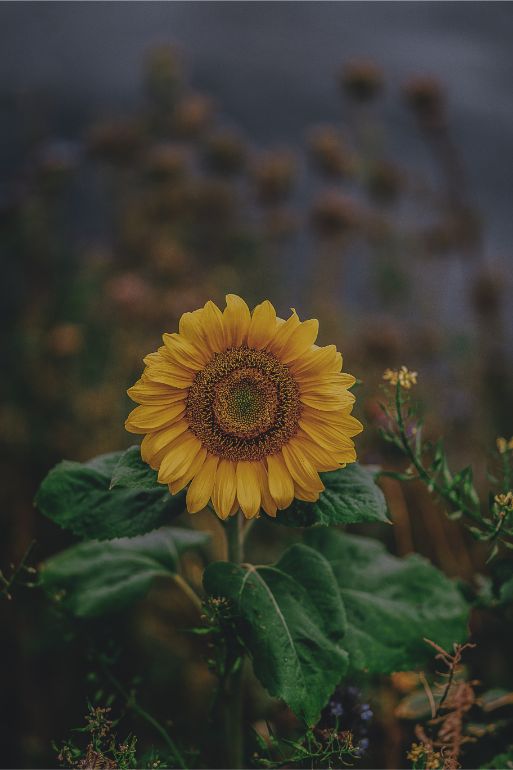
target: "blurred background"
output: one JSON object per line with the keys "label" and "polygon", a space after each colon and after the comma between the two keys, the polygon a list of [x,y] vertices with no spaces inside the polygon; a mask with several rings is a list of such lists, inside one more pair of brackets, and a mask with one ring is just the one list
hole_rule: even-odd
{"label": "blurred background", "polygon": [[[512,292],[513,81],[513,9],[510,3],[490,2],[211,3],[1,3],[0,10],[0,297],[2,364],[0,383],[0,569],[8,576],[34,541],[27,563],[33,566],[70,543],[70,537],[40,517],[31,505],[35,490],[48,469],[62,458],[81,460],[131,444],[122,426],[130,407],[125,392],[140,374],[143,356],[159,346],[162,331],[175,331],[180,315],[228,292],[241,293],[251,304],[270,297],[284,316],[294,306],[301,317],[319,317],[322,344],[335,342],[344,354],[345,368],[361,379],[357,410],[367,429],[358,441],[361,460],[395,467],[399,461],[378,440],[380,384],[383,369],[404,364],[419,372],[418,396],[424,401],[429,434],[445,436],[456,466],[474,462],[478,478],[484,479],[484,457],[499,436],[513,435]],[[120,668],[125,679],[145,672],[144,697],[173,720],[188,742],[212,683],[206,668],[169,621],[191,626],[190,608],[171,609],[168,594],[157,591],[128,618],[103,628],[67,628],[37,592],[20,584],[10,600],[0,595],[1,688],[0,751],[3,767],[51,767],[57,763],[51,740],[61,741],[82,721],[87,697],[99,690],[89,651],[123,639]],[[377,531],[397,554],[420,551],[450,574],[467,580],[486,569],[482,553],[456,524],[448,522],[423,491],[387,482],[385,489],[396,526],[393,533]],[[366,766],[402,767],[411,727],[406,720],[381,717],[380,754],[370,754]],[[504,640],[498,641],[491,623],[481,630],[489,685],[511,678]],[[375,684],[376,713],[392,714],[402,694],[391,682]],[[277,533],[263,525],[254,546],[267,556]],[[247,708],[261,714],[263,694],[257,692]]]}

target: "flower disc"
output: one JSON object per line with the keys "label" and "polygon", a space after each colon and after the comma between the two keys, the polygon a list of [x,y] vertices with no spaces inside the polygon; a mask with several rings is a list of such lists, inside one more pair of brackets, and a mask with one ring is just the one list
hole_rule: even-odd
{"label": "flower disc", "polygon": [[265,301],[250,312],[245,302],[235,295],[227,295],[224,313],[210,301],[202,309],[182,315],[178,334],[164,334],[164,347],[146,357],[142,378],[127,392],[140,406],[133,410],[125,423],[128,431],[145,434],[141,447],[142,458],[159,472],[159,481],[168,484],[173,495],[188,484],[187,505],[189,512],[200,511],[211,500],[218,515],[223,519],[241,509],[248,519],[263,509],[271,516],[291,503],[294,497],[315,502],[324,487],[317,472],[333,470],[357,459],[352,438],[363,426],[351,415],[354,397],[349,390],[355,378],[341,372],[342,358],[334,346],[320,347],[314,344],[318,329],[317,320],[301,322],[295,312],[285,321],[277,317],[271,302]]}

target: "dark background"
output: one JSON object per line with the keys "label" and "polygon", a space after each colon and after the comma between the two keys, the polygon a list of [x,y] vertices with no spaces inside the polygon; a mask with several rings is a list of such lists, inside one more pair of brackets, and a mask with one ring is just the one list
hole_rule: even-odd
{"label": "dark background", "polygon": [[[404,364],[419,371],[418,394],[425,406],[428,437],[445,436],[455,468],[474,462],[481,491],[485,489],[484,459],[498,436],[513,435],[511,191],[513,187],[513,6],[498,2],[327,2],[0,3],[0,361],[0,570],[8,577],[34,540],[27,564],[35,567],[72,540],[33,508],[33,494],[50,467],[63,458],[80,460],[133,443],[122,427],[130,405],[124,393],[140,374],[142,357],[160,344],[160,333],[175,330],[181,313],[236,290],[253,303],[270,296],[283,315],[294,305],[302,317],[319,317],[322,344],[335,342],[343,352],[347,369],[363,380],[356,412],[367,428],[357,442],[361,461],[397,467],[377,435],[382,370]],[[191,651],[173,625],[191,626],[187,608],[170,609],[165,593],[157,591],[123,620],[114,618],[94,626],[63,624],[23,570],[9,600],[0,594],[0,763],[4,767],[50,767],[57,763],[52,741],[62,742],[83,720],[87,698],[110,688],[96,679],[94,650],[121,649],[118,674],[127,686],[135,675],[144,675],[141,697],[150,710],[173,722],[186,743],[194,743],[212,684],[197,646]],[[391,483],[386,490],[395,527],[376,532],[396,554],[420,551],[450,575],[469,579],[488,570],[483,552],[419,490],[403,492]],[[403,767],[412,726],[391,717],[400,695],[390,684],[374,683],[370,696],[382,733],[366,766]],[[323,175],[312,161],[309,138],[315,124],[328,124],[343,135],[356,166],[347,176]],[[168,65],[150,66],[152,51],[172,44],[180,72],[167,127],[155,128],[149,81]],[[481,629],[478,675],[490,686],[513,687],[508,640],[485,623]],[[340,85],[341,72],[353,60],[373,60],[384,83],[376,97],[362,104]],[[418,116],[405,99],[404,84],[422,76],[434,77],[443,99],[442,119]],[[229,131],[242,138],[245,162],[234,176],[208,165],[211,137]],[[172,119],[191,92],[207,95],[216,113],[196,135],[179,133]],[[293,161],[295,182],[269,201],[261,191],[268,150]],[[337,193],[335,229],[315,212],[326,190]],[[392,167],[393,192],[370,184],[383,159]],[[271,707],[256,687],[247,706],[250,721]],[[264,560],[279,546],[263,531],[258,547]],[[155,737],[130,722],[121,732],[133,729],[147,746]],[[166,157],[149,162],[153,151],[171,150],[171,172]],[[119,151],[135,130],[137,147]]]}

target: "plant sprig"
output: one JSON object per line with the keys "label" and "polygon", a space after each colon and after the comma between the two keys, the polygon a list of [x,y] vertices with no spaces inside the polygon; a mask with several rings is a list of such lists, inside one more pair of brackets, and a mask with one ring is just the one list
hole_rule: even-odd
{"label": "plant sprig", "polygon": [[269,737],[267,742],[261,735],[255,733],[262,754],[256,753],[253,757],[254,764],[260,767],[271,769],[285,767],[310,768],[330,768],[349,764],[349,761],[358,759],[360,755],[358,748],[353,745],[353,737],[350,731],[339,732],[335,729],[320,730],[316,729],[308,730],[302,738],[297,740],[285,739],[278,739],[268,724]]}
{"label": "plant sprig", "polygon": [[35,539],[29,545],[23,555],[21,560],[17,566],[10,564],[11,574],[7,577],[0,569],[0,595],[9,601],[12,600],[13,590],[16,585],[23,585],[30,588],[36,586],[32,579],[27,580],[28,577],[36,575],[36,569],[28,564],[29,557],[35,544]]}
{"label": "plant sprig", "polygon": [[417,406],[411,403],[408,392],[416,382],[416,373],[411,373],[404,367],[398,372],[387,371],[383,377],[395,388],[391,404],[380,404],[388,420],[387,428],[379,428],[383,439],[394,446],[411,462],[406,472],[380,471],[379,475],[393,478],[402,482],[421,481],[433,493],[447,505],[447,515],[453,519],[463,518],[471,534],[478,540],[492,543],[490,559],[497,555],[500,543],[508,548],[513,549],[513,496],[511,489],[513,447],[503,440],[498,440],[497,445],[502,461],[502,478],[499,483],[502,491],[494,495],[492,491],[489,496],[490,501],[486,511],[474,484],[472,467],[468,466],[455,473],[451,472],[443,440],[434,443],[423,441],[423,422],[419,415]]}

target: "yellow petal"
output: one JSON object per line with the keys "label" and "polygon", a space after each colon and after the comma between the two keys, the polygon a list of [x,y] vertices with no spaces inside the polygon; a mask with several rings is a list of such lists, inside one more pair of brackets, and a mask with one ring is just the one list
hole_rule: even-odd
{"label": "yellow petal", "polygon": [[326,390],[333,389],[336,391],[347,389],[353,386],[356,380],[353,376],[345,373],[332,373],[324,376],[313,375],[307,378],[305,377],[297,378],[300,385],[301,392],[314,392],[317,390]]}
{"label": "yellow petal", "polygon": [[160,362],[155,362],[150,364],[145,371],[145,377],[153,382],[162,384],[166,384],[174,388],[181,389],[190,387],[194,380],[195,374],[191,371],[183,367],[175,366],[161,357]]}
{"label": "yellow petal", "polygon": [[282,453],[287,467],[295,483],[299,485],[303,488],[318,493],[324,490],[324,486],[317,472],[308,459],[301,451],[300,443],[299,445],[292,440],[282,447]]}
{"label": "yellow petal", "polygon": [[167,484],[179,478],[187,472],[198,453],[202,448],[201,442],[189,431],[177,437],[173,442],[161,462],[158,475],[158,482]]}
{"label": "yellow petal", "polygon": [[196,475],[192,480],[187,492],[186,501],[187,508],[190,513],[195,513],[205,508],[211,497],[215,479],[219,458],[213,455],[208,455],[200,469]]}
{"label": "yellow petal", "polygon": [[235,497],[235,499],[231,509],[230,512],[229,516],[231,517],[237,514],[239,510],[239,503],[237,499],[237,497]]}
{"label": "yellow petal", "polygon": [[313,491],[308,489],[306,489],[295,483],[294,488],[295,489],[294,493],[295,497],[301,500],[311,502],[316,502],[319,498],[320,492]]}
{"label": "yellow petal", "polygon": [[249,519],[254,517],[260,509],[261,497],[261,493],[258,469],[260,465],[260,462],[241,461],[237,463],[236,475],[237,485],[237,498],[245,517]]}
{"label": "yellow petal", "polygon": [[157,352],[153,352],[148,354],[143,358],[143,362],[148,366],[154,364],[154,363],[159,364],[163,363],[162,362],[162,356]]}
{"label": "yellow petal", "polygon": [[151,405],[164,405],[174,403],[182,400],[187,396],[183,389],[174,389],[166,384],[154,383],[145,379],[141,378],[130,388],[127,391],[128,396],[137,403]]}
{"label": "yellow petal", "polygon": [[276,517],[277,509],[276,503],[271,495],[269,488],[268,476],[268,472],[263,461],[259,461],[257,468],[257,472],[260,486],[261,496],[261,506],[268,515],[272,517]]}
{"label": "yellow petal", "polygon": [[171,494],[175,495],[189,483],[196,475],[200,470],[204,462],[207,455],[207,451],[203,446],[196,455],[189,468],[181,477],[169,483],[169,489]]}
{"label": "yellow petal", "polygon": [[326,423],[322,424],[313,422],[308,420],[300,419],[299,424],[302,430],[306,433],[318,444],[328,449],[338,451],[352,449],[354,445],[351,439],[341,430]]}
{"label": "yellow petal", "polygon": [[266,347],[275,333],[276,327],[276,312],[270,301],[266,300],[255,307],[249,328],[247,343],[250,348],[259,350]]}
{"label": "yellow petal", "polygon": [[275,334],[271,340],[268,347],[275,355],[280,356],[295,329],[299,326],[300,322],[295,310],[292,310],[292,313],[290,317],[279,325]]}
{"label": "yellow petal", "polygon": [[153,457],[188,429],[188,421],[178,418],[175,422],[158,431],[149,433],[145,436],[141,444],[141,456],[144,461],[150,463]]}
{"label": "yellow petal", "polygon": [[247,335],[251,319],[249,308],[244,300],[235,294],[228,294],[226,297],[226,308],[223,314],[223,319],[225,334],[226,347],[240,347],[247,339]]}
{"label": "yellow petal", "polygon": [[223,315],[215,303],[208,301],[205,305],[202,320],[205,337],[210,350],[213,352],[220,352],[226,348],[223,320]]}
{"label": "yellow petal", "polygon": [[181,401],[167,406],[152,406],[144,405],[136,407],[129,415],[125,423],[126,430],[133,433],[146,433],[155,430],[161,429],[175,421],[176,418],[184,412],[185,406],[185,402]]}
{"label": "yellow petal", "polygon": [[322,411],[330,411],[344,408],[355,402],[355,396],[347,391],[328,393],[300,393],[300,401],[307,406],[318,409]]}
{"label": "yellow petal", "polygon": [[179,334],[185,338],[190,343],[200,350],[205,350],[206,342],[202,320],[204,312],[203,308],[190,312],[184,313],[181,317],[179,323]]}
{"label": "yellow petal", "polygon": [[235,499],[237,487],[236,476],[235,463],[229,460],[221,459],[218,465],[212,495],[212,502],[217,515],[222,519],[226,519],[230,514]]}
{"label": "yellow petal", "polygon": [[315,443],[308,435],[301,431],[295,435],[295,440],[300,446],[301,450],[310,461],[317,471],[324,472],[338,469],[344,462],[342,457],[342,453],[331,451]]}
{"label": "yellow petal", "polygon": [[317,319],[310,319],[302,323],[293,331],[285,345],[281,354],[281,360],[286,364],[297,359],[305,353],[314,343],[318,335],[319,323]]}
{"label": "yellow petal", "polygon": [[336,349],[335,345],[330,345],[323,347],[314,346],[312,350],[305,353],[298,359],[290,363],[290,369],[297,378],[299,379],[316,375],[321,375],[340,371],[342,367],[342,356]]}
{"label": "yellow petal", "polygon": [[162,338],[164,343],[171,358],[175,363],[183,366],[194,371],[199,371],[204,367],[209,357],[204,348],[201,350],[195,345],[179,334],[174,333],[170,334],[165,333]]}
{"label": "yellow petal", "polygon": [[281,453],[267,456],[269,488],[271,494],[279,509],[287,508],[291,503],[294,496],[294,484]]}
{"label": "yellow petal", "polygon": [[363,430],[363,424],[349,413],[347,409],[333,412],[323,411],[304,406],[302,413],[302,419],[318,425],[323,426],[327,424],[332,427],[336,427],[344,432],[347,436],[352,437],[358,434]]}

